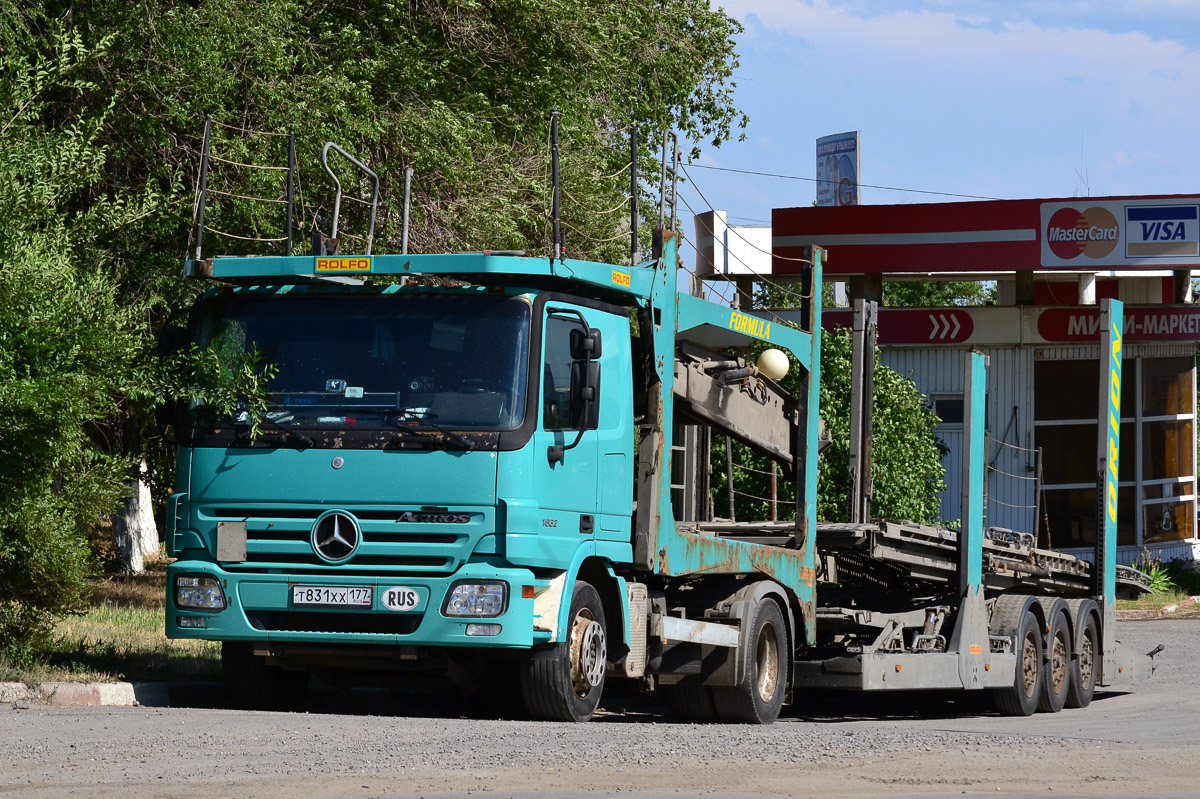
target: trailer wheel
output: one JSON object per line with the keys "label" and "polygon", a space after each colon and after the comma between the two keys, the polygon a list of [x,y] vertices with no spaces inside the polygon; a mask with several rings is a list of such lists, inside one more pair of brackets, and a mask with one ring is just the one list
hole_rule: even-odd
{"label": "trailer wheel", "polygon": [[1043,640],[1038,619],[1031,611],[1025,611],[1022,615],[1016,641],[1016,653],[1017,659],[1013,686],[996,690],[994,697],[996,706],[1002,715],[1029,716],[1037,709],[1043,682],[1042,678]]}
{"label": "trailer wheel", "polygon": [[787,632],[785,619],[778,605],[772,599],[760,599],[750,622],[749,635],[744,639],[752,643],[738,654],[743,660],[743,677],[740,685],[712,687],[712,695],[718,718],[722,721],[736,723],[770,724],[776,720],[781,710],[788,676]]}
{"label": "trailer wheel", "polygon": [[1072,708],[1083,708],[1088,706],[1093,696],[1096,684],[1097,664],[1100,649],[1098,630],[1095,618],[1091,613],[1085,613],[1079,629],[1079,654],[1072,659],[1071,676],[1065,704]]}
{"label": "trailer wheel", "polygon": [[570,608],[568,641],[536,654],[524,662],[521,674],[521,686],[526,708],[534,719],[581,722],[589,720],[594,714],[603,691],[607,661],[607,649],[604,611],[598,592],[588,583],[578,579],[574,586]]}
{"label": "trailer wheel", "polygon": [[660,690],[673,715],[680,721],[688,723],[712,723],[718,719],[711,687],[703,685],[663,685]]}
{"label": "trailer wheel", "polygon": [[1038,711],[1054,713],[1060,712],[1066,702],[1071,677],[1072,651],[1070,629],[1066,618],[1062,612],[1053,614],[1048,642],[1049,646],[1046,663],[1043,671],[1044,681],[1038,704]]}
{"label": "trailer wheel", "polygon": [[224,641],[222,645],[222,664],[228,693],[234,705],[244,709],[284,711],[294,709],[305,697],[309,682],[309,673],[300,671],[292,671],[267,664],[264,657],[254,655],[252,642],[236,641]]}

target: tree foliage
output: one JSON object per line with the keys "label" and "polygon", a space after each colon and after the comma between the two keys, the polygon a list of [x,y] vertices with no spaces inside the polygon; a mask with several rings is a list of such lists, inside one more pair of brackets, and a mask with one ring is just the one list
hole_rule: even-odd
{"label": "tree foliage", "polygon": [[128,307],[119,301],[109,260],[90,244],[132,212],[130,202],[100,201],[81,208],[77,200],[100,185],[106,152],[97,140],[108,119],[107,107],[90,112],[78,108],[47,129],[44,118],[64,113],[54,105],[59,97],[92,88],[86,75],[105,54],[111,38],[87,47],[78,35],[51,25],[42,46],[30,46],[5,26],[0,47],[0,229],[0,419],[0,632],[0,647],[18,651],[38,641],[54,616],[77,608],[81,601],[81,578],[90,557],[82,533],[112,509],[129,462],[123,454],[98,445],[103,428],[118,421],[122,398],[139,394],[129,378],[135,371],[137,321]]}
{"label": "tree foliage", "polygon": [[967,281],[893,281],[884,283],[883,290],[883,304],[889,307],[916,307],[971,306],[994,304],[996,297],[996,288],[994,282]]}
{"label": "tree foliage", "polygon": [[[189,304],[201,287],[180,279],[180,263],[189,246],[203,116],[214,117],[209,228],[245,236],[277,240],[284,232],[282,172],[250,167],[286,164],[286,131],[295,131],[299,161],[297,240],[302,254],[314,223],[328,233],[333,187],[315,161],[324,141],[334,140],[379,173],[382,186],[374,251],[399,250],[404,168],[414,168],[411,249],[417,252],[506,248],[545,252],[550,248],[548,119],[552,108],[562,112],[563,227],[573,257],[620,260],[628,256],[628,140],[632,124],[639,126],[644,193],[653,190],[657,148],[665,130],[676,129],[692,153],[735,136],[747,120],[732,104],[737,22],[704,0],[613,3],[559,0],[99,0],[88,3],[0,0],[0,419],[0,640],[11,649],[29,645],[57,614],[77,607],[90,556],[83,542],[102,516],[118,507],[141,456],[147,456],[160,491],[169,484],[172,457],[152,422],[163,383],[155,339],[170,313]],[[211,363],[184,357],[174,378],[223,402]],[[223,239],[208,233],[205,255],[280,252],[283,243]],[[367,227],[359,205],[348,200],[341,230],[362,237]],[[362,197],[364,182],[337,163],[348,197]],[[261,379],[252,363],[235,371],[248,384]],[[361,253],[363,244],[347,236],[343,251]]]}
{"label": "tree foliage", "polygon": [[[873,491],[872,516],[930,523],[940,522],[938,493],[946,488],[941,460],[945,448],[933,433],[937,420],[928,403],[911,379],[880,363],[878,348],[875,353],[872,444]],[[847,513],[851,378],[851,337],[849,328],[839,328],[824,333],[822,343],[821,415],[833,443],[822,453],[818,487],[818,514],[821,519],[842,520]]]}

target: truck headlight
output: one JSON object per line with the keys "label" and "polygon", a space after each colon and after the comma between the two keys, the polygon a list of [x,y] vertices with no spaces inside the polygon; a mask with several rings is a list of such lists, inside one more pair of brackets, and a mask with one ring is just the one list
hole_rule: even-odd
{"label": "truck headlight", "polygon": [[471,617],[480,618],[501,616],[505,610],[507,595],[507,584],[502,582],[475,582],[460,582],[453,585],[443,606],[442,613],[448,617]]}
{"label": "truck headlight", "polygon": [[186,609],[215,610],[224,610],[226,606],[226,599],[218,579],[210,576],[194,575],[180,575],[175,578],[175,607]]}

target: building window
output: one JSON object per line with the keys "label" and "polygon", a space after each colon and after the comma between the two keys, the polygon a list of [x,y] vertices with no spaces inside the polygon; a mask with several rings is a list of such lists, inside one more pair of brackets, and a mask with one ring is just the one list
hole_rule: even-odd
{"label": "building window", "polygon": [[[1121,435],[1118,492],[1118,545],[1139,546],[1195,537],[1195,364],[1191,357],[1126,359],[1122,372]],[[1067,548],[1092,546],[1096,540],[1096,481],[1099,393],[1099,366],[1095,359],[1071,361],[1053,360],[1035,362],[1035,442],[1042,451],[1044,468],[1044,507],[1052,546]]]}
{"label": "building window", "polygon": [[963,394],[953,395],[934,395],[931,399],[934,413],[938,416],[943,425],[951,424],[962,425],[964,421],[965,405]]}

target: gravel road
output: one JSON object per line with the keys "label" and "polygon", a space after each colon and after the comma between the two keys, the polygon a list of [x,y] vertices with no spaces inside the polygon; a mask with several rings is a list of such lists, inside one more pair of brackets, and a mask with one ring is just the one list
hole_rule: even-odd
{"label": "gravel road", "polygon": [[1119,624],[1119,638],[1141,652],[1165,643],[1155,678],[1124,692],[1098,692],[1091,708],[1019,719],[998,717],[979,696],[905,695],[825,698],[767,728],[675,724],[662,707],[646,701],[613,702],[593,723],[578,725],[458,718],[424,700],[402,707],[408,695],[371,693],[318,697],[305,713],[242,713],[217,707],[144,708],[34,707],[28,709],[0,708],[0,797],[296,797],[459,796],[483,791],[508,796],[604,796],[633,791],[646,799],[663,795],[713,793],[729,799],[780,795],[844,797],[1049,794],[1064,796],[1195,795],[1200,778],[1200,693],[1193,678],[1200,665],[1200,620],[1173,619]]}

